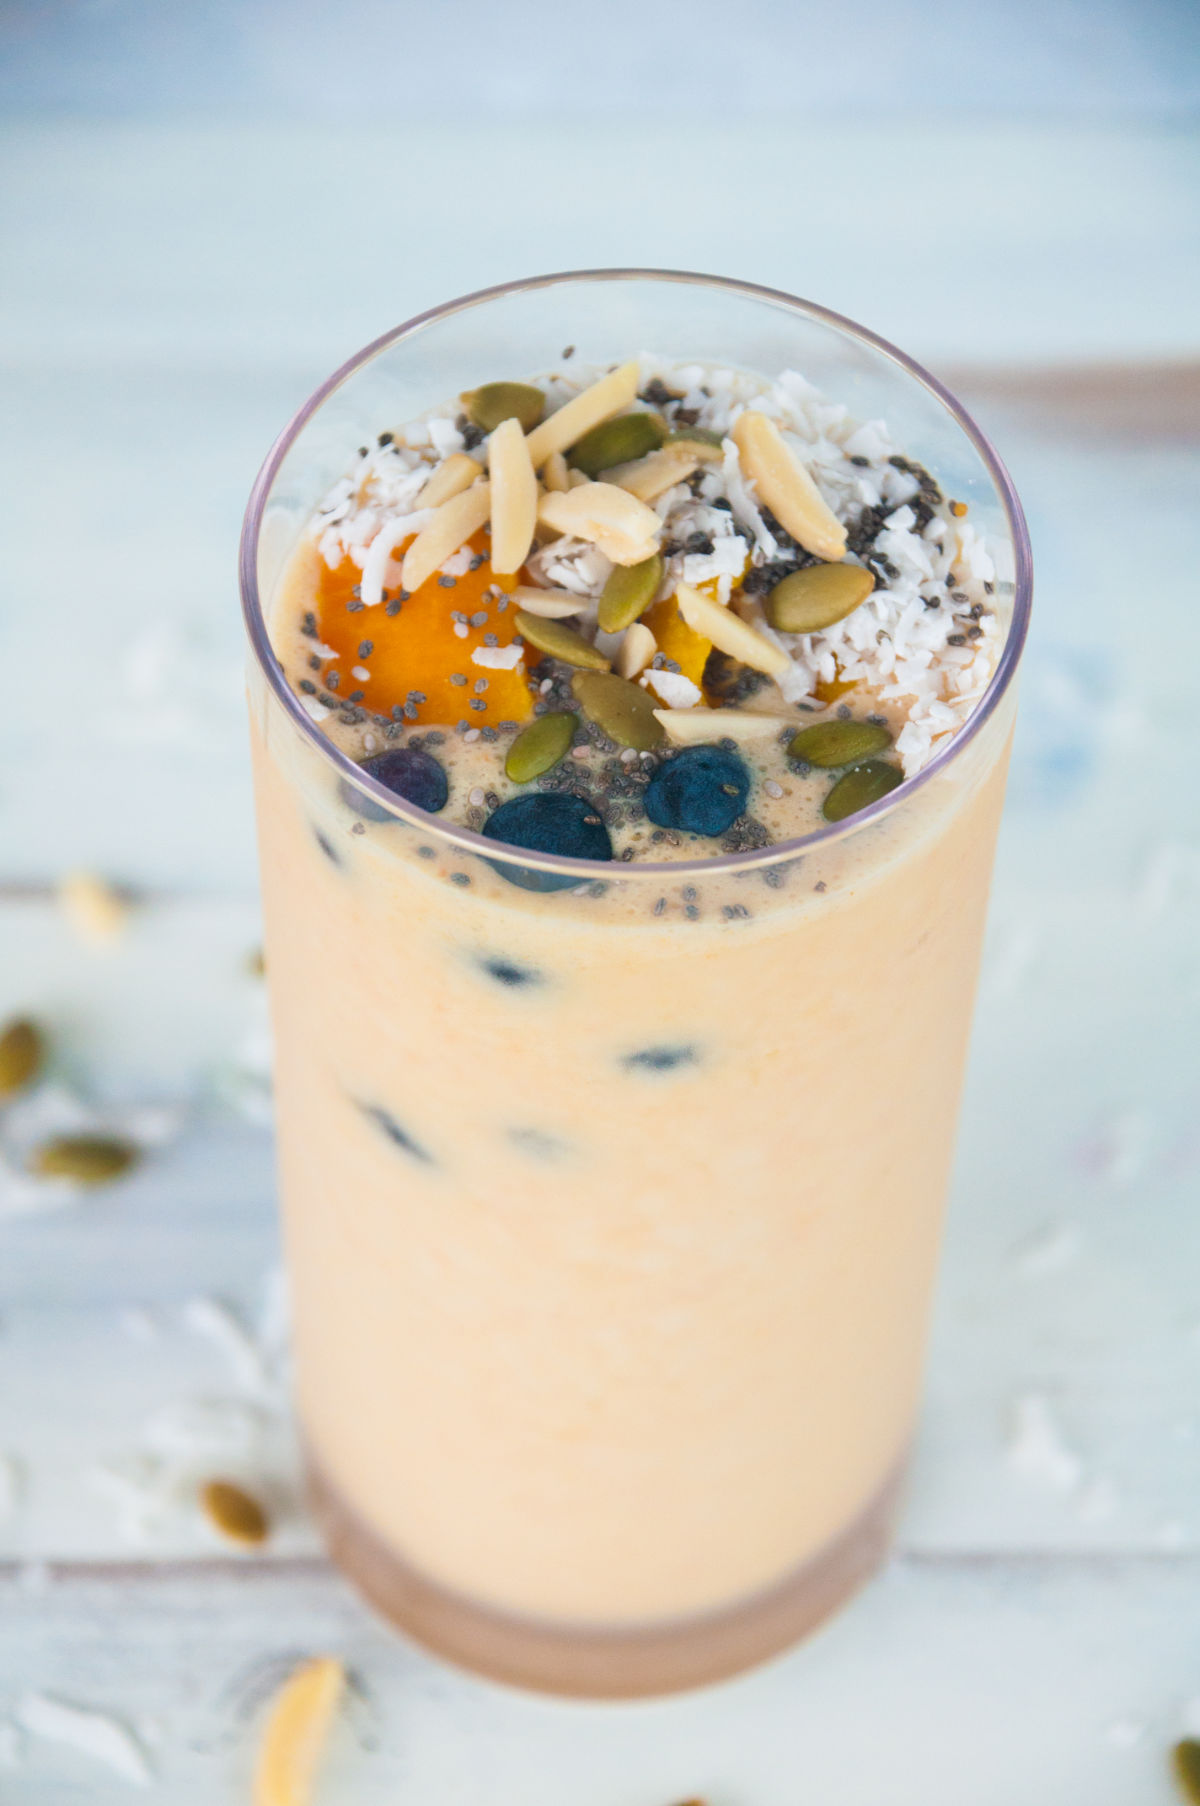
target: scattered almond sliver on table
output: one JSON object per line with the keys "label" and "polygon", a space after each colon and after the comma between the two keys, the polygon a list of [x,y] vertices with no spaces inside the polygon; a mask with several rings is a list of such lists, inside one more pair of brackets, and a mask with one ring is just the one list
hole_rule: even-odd
{"label": "scattered almond sliver on table", "polygon": [[260,1741],[253,1788],[253,1806],[311,1806],[317,1769],[345,1686],[345,1670],[336,1658],[322,1657],[305,1662],[291,1674],[272,1702]]}

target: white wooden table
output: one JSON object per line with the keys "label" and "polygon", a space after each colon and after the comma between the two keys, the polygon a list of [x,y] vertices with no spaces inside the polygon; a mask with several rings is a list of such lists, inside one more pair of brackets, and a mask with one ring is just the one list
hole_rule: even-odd
{"label": "white wooden table", "polygon": [[[0,1017],[26,1009],[54,1028],[65,1077],[109,1102],[178,1111],[180,1132],[127,1183],[64,1209],[0,1218],[0,1800],[44,1806],[125,1799],[129,1783],[82,1754],[15,1729],[29,1690],[116,1715],[142,1739],[162,1800],[220,1806],[246,1798],[256,1702],[298,1651],[344,1653],[362,1692],[332,1751],[321,1801],[653,1806],[700,1794],[716,1806],[1168,1806],[1167,1744],[1200,1720],[1200,1081],[1195,1058],[1200,840],[1195,761],[1196,551],[1196,137],[1178,130],[973,128],[940,122],[907,139],[938,185],[879,204],[890,133],[827,130],[815,145],[776,127],[713,133],[704,193],[672,219],[648,219],[620,202],[641,169],[674,155],[666,126],[615,150],[586,122],[547,144],[467,128],[438,147],[438,178],[383,196],[372,180],[398,149],[383,129],[27,123],[4,139],[3,665],[0,770]],[[297,1497],[290,1431],[261,1317],[277,1258],[258,983],[245,968],[258,937],[233,572],[239,509],[261,453],[294,404],[348,351],[421,304],[533,268],[626,261],[728,269],[842,306],[952,372],[1008,457],[1032,518],[1039,582],[919,1456],[898,1555],[887,1574],[816,1640],[757,1674],[699,1697],[618,1709],[524,1699],[448,1672],[381,1628],[325,1565]],[[185,1510],[137,1511],[117,1483],[206,1435],[212,1463],[244,1459],[265,1479],[278,1527],[262,1558],[232,1559]],[[141,899],[120,942],[98,950],[75,936],[53,898],[56,879],[76,865],[135,888]],[[1037,369],[1102,362],[1154,366],[1048,384]],[[343,206],[351,256],[310,222]],[[504,198],[537,187],[543,202],[515,220]]]}

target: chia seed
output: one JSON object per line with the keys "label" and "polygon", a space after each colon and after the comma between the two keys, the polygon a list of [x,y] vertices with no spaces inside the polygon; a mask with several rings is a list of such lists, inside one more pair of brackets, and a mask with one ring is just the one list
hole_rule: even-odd
{"label": "chia seed", "polygon": [[449,589],[456,586],[457,580],[455,577],[443,574],[438,577],[438,586]]}
{"label": "chia seed", "polygon": [[371,640],[364,640],[359,643],[358,650],[358,656],[361,658],[368,658],[373,652],[375,643]]}
{"label": "chia seed", "polygon": [[481,712],[486,710],[487,705],[485,701],[481,698],[472,697],[469,702],[469,706],[472,710]]}
{"label": "chia seed", "polygon": [[392,618],[400,612],[402,605],[402,598],[396,597],[386,603],[385,608],[385,614]]}
{"label": "chia seed", "polygon": [[487,678],[480,677],[476,679],[472,687],[474,694],[480,695],[486,692],[489,686]]}
{"label": "chia seed", "polygon": [[450,681],[452,685],[459,687],[465,687],[468,680],[466,674],[459,672],[455,672],[450,674]]}
{"label": "chia seed", "polygon": [[309,695],[317,695],[317,687],[314,683],[307,679],[301,679],[298,686],[301,691]]}
{"label": "chia seed", "polygon": [[479,610],[470,616],[469,623],[472,627],[478,628],[486,625],[487,617],[487,610]]}
{"label": "chia seed", "polygon": [[461,887],[469,886],[471,882],[469,875],[461,872],[450,873],[450,878],[451,882]]}

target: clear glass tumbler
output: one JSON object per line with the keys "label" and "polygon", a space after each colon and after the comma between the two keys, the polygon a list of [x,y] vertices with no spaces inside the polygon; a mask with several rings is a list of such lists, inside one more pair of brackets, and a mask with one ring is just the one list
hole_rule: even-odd
{"label": "clear glass tumbler", "polygon": [[[836,1607],[883,1558],[911,1438],[1031,585],[1027,534],[1010,478],[955,399],[900,351],[825,309],[745,283],[668,272],[600,270],[539,278],[466,297],[414,319],[355,356],[305,404],[272,449],[251,497],[241,554],[270,989],[276,1038],[279,1155],[287,1258],[293,1291],[299,1405],[316,1509],[335,1559],[380,1611],[438,1653],[506,1680],[562,1692],[624,1696],[702,1684],[783,1648]],[[990,538],[1006,643],[989,691],[959,736],[917,777],[849,821],[755,853],[669,864],[600,865],[517,852],[406,805],[333,748],[299,706],[272,651],[272,608],[284,564],[315,504],[365,440],[478,382],[552,369],[568,344],[582,365],[648,351],[762,371],[797,368],[862,419],[880,415]]]}

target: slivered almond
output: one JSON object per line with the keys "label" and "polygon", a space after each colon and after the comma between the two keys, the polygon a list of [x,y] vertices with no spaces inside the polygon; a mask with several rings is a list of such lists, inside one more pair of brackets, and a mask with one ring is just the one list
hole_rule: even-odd
{"label": "slivered almond", "polygon": [[491,480],[491,564],[496,575],[512,575],[519,571],[530,549],[537,520],[539,491],[537,479],[529,458],[525,436],[517,419],[504,420],[493,432],[489,441],[489,465]]}
{"label": "slivered almond", "polygon": [[477,531],[488,521],[491,507],[491,485],[483,480],[440,505],[429,523],[414,539],[405,553],[401,569],[401,584],[410,594],[416,590]]}
{"label": "slivered almond", "polygon": [[414,504],[413,508],[431,508],[439,506],[468,488],[482,473],[481,464],[465,453],[452,453],[440,464],[427,481]]}
{"label": "slivered almond", "polygon": [[293,1672],[274,1699],[262,1735],[254,1777],[253,1806],[310,1806],[316,1769],[346,1682],[342,1664],[334,1658],[322,1657],[305,1662]]}
{"label": "slivered almond", "polygon": [[605,472],[606,481],[615,484],[645,503],[652,503],[677,484],[682,482],[698,468],[700,460],[691,454],[681,455],[673,449],[662,449],[635,460],[616,466]]}
{"label": "slivered almond", "polygon": [[740,743],[751,743],[769,739],[779,734],[781,730],[795,727],[794,720],[780,716],[728,709],[708,709],[699,707],[685,710],[660,709],[653,711],[670,739],[677,744],[690,744],[729,737]]}
{"label": "slivered almond", "polygon": [[560,619],[579,613],[588,605],[589,598],[561,589],[540,587],[531,585],[518,585],[510,593],[510,603],[531,614],[550,619]]}
{"label": "slivered almond", "polygon": [[641,622],[634,622],[625,632],[614,660],[614,668],[619,676],[632,680],[649,666],[657,650],[657,643],[651,630]]}
{"label": "slivered almond", "polygon": [[542,473],[542,481],[546,491],[563,492],[570,486],[568,469],[563,452],[553,452],[546,460]]}
{"label": "slivered almond", "polygon": [[613,562],[625,565],[639,562],[655,550],[662,524],[654,511],[622,488],[606,482],[586,482],[565,492],[542,494],[538,518],[553,528],[597,544]]}
{"label": "slivered almond", "polygon": [[583,471],[572,468],[568,472],[565,488],[572,489],[582,486],[591,480]]}
{"label": "slivered almond", "polygon": [[795,456],[772,421],[760,412],[746,411],[735,422],[730,433],[738,447],[743,475],[754,481],[759,498],[798,543],[815,556],[832,561],[842,560],[846,550],[846,531],[823,498],[811,476]]}
{"label": "slivered almond", "polygon": [[595,426],[630,405],[636,398],[639,376],[639,367],[636,360],[625,364],[590,386],[549,416],[527,436],[530,461],[538,470],[553,452],[564,452]]}
{"label": "slivered almond", "polygon": [[690,585],[679,583],[674,593],[679,612],[686,624],[722,651],[741,662],[774,678],[778,678],[791,669],[792,662],[788,654],[743,621],[728,608],[714,602]]}

